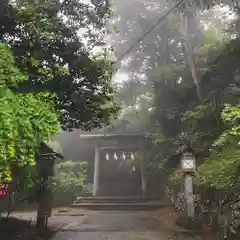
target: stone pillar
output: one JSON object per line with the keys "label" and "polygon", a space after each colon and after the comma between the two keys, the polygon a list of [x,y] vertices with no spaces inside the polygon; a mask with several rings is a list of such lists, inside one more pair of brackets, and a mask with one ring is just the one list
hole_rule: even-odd
{"label": "stone pillar", "polygon": [[94,171],[93,188],[93,195],[94,197],[97,196],[99,188],[99,181],[100,165],[100,149],[101,148],[97,147],[95,149],[95,156],[94,167]]}
{"label": "stone pillar", "polygon": [[146,176],[146,172],[144,159],[141,157],[141,176],[142,188],[142,192],[143,196],[146,196],[147,185]]}
{"label": "stone pillar", "polygon": [[195,215],[194,210],[194,202],[193,185],[193,176],[190,174],[186,174],[185,177],[185,193],[187,212],[188,216],[194,218]]}

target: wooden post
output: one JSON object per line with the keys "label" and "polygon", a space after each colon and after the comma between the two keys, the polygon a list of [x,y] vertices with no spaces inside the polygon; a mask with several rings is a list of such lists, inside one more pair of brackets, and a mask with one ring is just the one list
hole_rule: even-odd
{"label": "wooden post", "polygon": [[93,189],[93,195],[94,197],[98,195],[99,185],[99,181],[100,165],[100,149],[101,148],[97,147],[95,149],[95,155],[94,168],[94,172]]}

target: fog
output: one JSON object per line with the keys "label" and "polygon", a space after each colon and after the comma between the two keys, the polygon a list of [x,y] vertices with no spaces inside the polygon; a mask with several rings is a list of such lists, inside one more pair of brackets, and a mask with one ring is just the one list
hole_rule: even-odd
{"label": "fog", "polygon": [[[168,42],[172,43],[172,58],[184,58],[180,42],[181,37],[178,30],[168,26],[178,21],[174,14],[170,15],[144,38],[140,38],[175,4],[173,2],[165,0],[112,0],[112,5],[114,13],[113,23],[118,27],[119,31],[113,31],[107,36],[108,40],[112,43],[116,51],[117,67],[118,71],[114,77],[113,82],[118,88],[117,99],[124,103],[125,109],[129,106],[135,106],[141,95],[145,95],[151,92],[152,83],[149,79],[154,73],[156,68],[166,63],[166,51],[165,47]],[[217,27],[230,16],[228,9],[222,10],[217,9],[213,11],[193,17],[189,25],[189,30],[191,45],[196,46],[203,42],[202,29],[212,23]],[[83,132],[79,130],[75,130],[71,132],[61,132],[60,136],[54,139],[60,144],[65,159],[70,160],[82,160],[83,152],[89,151],[89,144],[81,140],[79,136]],[[95,130],[92,132],[98,132],[103,130]],[[135,44],[140,39],[142,40],[139,43]],[[151,110],[151,105],[148,109]]]}

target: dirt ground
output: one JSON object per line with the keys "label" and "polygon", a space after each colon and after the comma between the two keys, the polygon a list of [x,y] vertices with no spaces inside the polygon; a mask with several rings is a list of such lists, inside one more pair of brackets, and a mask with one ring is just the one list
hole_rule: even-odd
{"label": "dirt ground", "polygon": [[55,232],[50,229],[46,229],[44,232],[43,238],[41,238],[37,237],[35,230],[35,226],[28,221],[23,220],[9,217],[8,219],[4,218],[0,219],[0,233],[1,239],[8,240],[22,240],[47,239],[51,237],[54,233]]}
{"label": "dirt ground", "polygon": [[6,215],[0,218],[0,239],[9,240],[42,240],[49,239],[53,234],[66,225],[75,217],[71,216],[56,216],[59,210],[55,209],[53,212],[53,216],[49,219],[48,228],[46,229],[41,237],[37,236],[35,228],[36,221],[36,211],[30,210],[32,211],[18,211],[11,213],[9,219],[6,219]]}
{"label": "dirt ground", "polygon": [[[187,236],[194,236],[194,239],[214,240],[220,240],[221,238],[219,234],[211,232],[211,230],[207,227],[205,225],[201,231],[194,231],[196,232],[186,230],[181,228],[176,225],[176,220],[182,213],[175,211],[171,208],[167,208],[159,209],[155,214],[157,218],[164,222],[165,227],[169,230],[172,234],[173,239],[187,239]],[[186,238],[183,237],[186,236]]]}

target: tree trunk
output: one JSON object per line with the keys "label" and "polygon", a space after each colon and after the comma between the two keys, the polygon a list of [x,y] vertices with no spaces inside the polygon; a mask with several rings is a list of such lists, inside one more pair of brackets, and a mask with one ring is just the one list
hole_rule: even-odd
{"label": "tree trunk", "polygon": [[180,14],[179,17],[180,21],[179,21],[181,26],[180,27],[180,31],[183,37],[182,46],[183,44],[184,53],[186,57],[186,60],[188,64],[193,80],[193,82],[195,86],[197,95],[200,101],[203,102],[202,93],[201,95],[200,80],[198,79],[198,75],[193,54],[191,45],[189,41],[189,33],[188,29],[189,21],[189,14]]}

